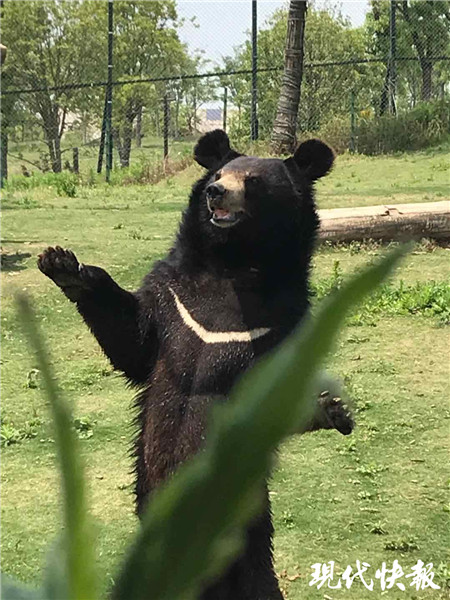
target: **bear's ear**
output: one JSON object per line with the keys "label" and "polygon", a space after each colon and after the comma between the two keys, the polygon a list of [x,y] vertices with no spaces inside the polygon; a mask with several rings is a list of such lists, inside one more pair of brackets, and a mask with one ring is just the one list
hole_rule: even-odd
{"label": "bear's ear", "polygon": [[194,149],[194,157],[197,163],[208,169],[213,169],[220,164],[227,158],[232,159],[240,155],[231,149],[229,139],[226,133],[222,130],[218,129],[207,133],[200,138]]}
{"label": "bear's ear", "polygon": [[334,152],[328,145],[321,141],[316,139],[311,139],[302,143],[295,152],[293,158],[287,160],[293,160],[304,176],[313,181],[322,177],[328,173],[332,167],[334,160]]}

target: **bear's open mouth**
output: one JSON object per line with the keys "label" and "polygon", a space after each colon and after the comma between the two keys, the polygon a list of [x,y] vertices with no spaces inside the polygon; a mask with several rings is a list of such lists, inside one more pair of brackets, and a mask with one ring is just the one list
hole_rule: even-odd
{"label": "bear's open mouth", "polygon": [[229,211],[222,209],[217,208],[212,211],[212,216],[210,220],[211,223],[217,226],[226,228],[227,227],[231,227],[239,223],[244,215],[242,211],[235,212]]}

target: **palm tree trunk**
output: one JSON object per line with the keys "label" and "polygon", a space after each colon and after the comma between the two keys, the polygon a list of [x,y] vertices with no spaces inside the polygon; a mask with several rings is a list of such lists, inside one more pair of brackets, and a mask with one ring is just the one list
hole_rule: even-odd
{"label": "palm tree trunk", "polygon": [[276,118],[275,118],[272,135],[272,148],[274,152],[280,154],[293,152],[296,144],[296,132],[303,68],[305,20],[307,8],[307,0],[290,0],[285,53],[285,65]]}

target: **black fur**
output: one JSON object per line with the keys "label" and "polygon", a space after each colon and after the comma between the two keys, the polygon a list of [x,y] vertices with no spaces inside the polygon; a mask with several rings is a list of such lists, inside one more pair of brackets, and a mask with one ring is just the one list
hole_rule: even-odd
{"label": "black fur", "polygon": [[[291,332],[308,309],[308,277],[318,221],[313,198],[313,181],[331,169],[333,154],[329,148],[317,140],[305,142],[288,161],[245,157],[232,150],[225,132],[215,131],[204,136],[195,148],[196,160],[210,170],[194,186],[174,245],[166,259],[157,263],[136,294],[123,290],[101,268],[79,264],[73,253],[57,247],[48,249],[39,257],[39,269],[56,282],[76,306],[116,369],[123,371],[130,381],[141,389],[137,399],[139,432],[136,444],[136,492],[138,513],[141,514],[151,492],[176,469],[178,465],[198,451],[203,444],[210,405],[225,398],[239,375],[258,357],[278,344]],[[272,565],[272,525],[268,496],[266,491],[266,510],[248,529],[246,550],[221,579],[203,591],[202,600],[269,600],[282,598]],[[223,229],[212,224],[204,188],[223,171],[237,173],[243,182],[242,221],[233,227]],[[209,331],[242,331],[270,327],[270,332],[254,341],[207,344],[184,323],[176,307],[174,292],[196,322]],[[351,419],[339,403],[321,399],[316,419],[308,429],[336,427],[344,433],[351,432]]]}

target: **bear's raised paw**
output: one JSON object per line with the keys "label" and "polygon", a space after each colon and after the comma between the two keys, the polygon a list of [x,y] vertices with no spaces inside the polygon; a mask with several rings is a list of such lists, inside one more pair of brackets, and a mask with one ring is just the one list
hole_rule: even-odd
{"label": "bear's raised paw", "polygon": [[54,247],[49,247],[42,253],[38,256],[38,267],[40,271],[55,282],[61,288],[76,286],[83,286],[80,274],[80,265],[74,253],[70,250],[64,249],[59,246]]}
{"label": "bear's raised paw", "polygon": [[88,268],[84,265],[79,263],[75,255],[72,251],[57,246],[54,248],[49,246],[38,258],[38,267],[42,273],[51,279],[64,293],[71,301],[75,302],[79,301],[86,290],[92,289],[91,275],[89,271],[96,268]]}
{"label": "bear's raised paw", "polygon": [[352,414],[349,408],[340,397],[332,396],[329,392],[325,391],[319,396],[318,403],[325,422],[323,425],[325,429],[335,429],[344,435],[349,435],[353,430],[354,426],[354,422]]}

